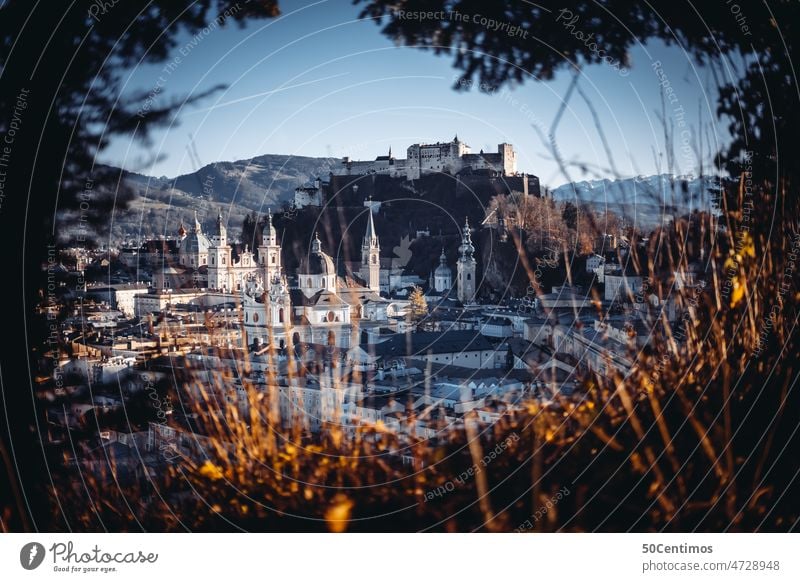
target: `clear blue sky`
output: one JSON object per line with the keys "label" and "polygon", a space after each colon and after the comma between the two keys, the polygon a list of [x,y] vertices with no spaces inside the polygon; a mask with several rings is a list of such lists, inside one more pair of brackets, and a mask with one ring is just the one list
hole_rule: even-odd
{"label": "clear blue sky", "polygon": [[[175,176],[195,169],[185,150],[192,134],[202,163],[249,158],[266,153],[372,159],[392,146],[395,157],[405,157],[405,150],[411,143],[450,140],[456,133],[475,150],[495,151],[500,141],[515,144],[519,170],[538,174],[545,185],[556,186],[566,181],[533,125],[547,133],[571,80],[567,72],[548,83],[533,80],[502,95],[454,91],[452,57],[392,44],[372,21],[358,21],[359,7],[343,2],[281,1],[282,17],[254,22],[241,29],[234,24],[219,28],[200,38],[183,37],[172,55],[181,61],[167,74],[161,65],[150,65],[131,70],[125,92],[153,90],[161,79],[156,104],[199,93],[221,82],[229,88],[181,111],[176,125],[155,132],[150,148],[128,138],[114,140],[100,159],[145,174]],[[699,110],[703,114],[703,140],[726,140],[726,130],[711,116],[715,100],[707,72],[695,67],[679,48],[652,43],[632,51],[633,68],[625,78],[605,64],[586,68],[579,84],[594,103],[618,172],[624,176],[668,171],[660,118],[660,80],[651,64],[660,59],[664,73],[686,113],[684,133],[676,126],[676,173],[699,173],[699,166],[689,146],[680,151],[681,142],[697,143]],[[556,133],[559,149],[565,160],[585,162],[592,170],[569,169],[573,180],[614,176],[591,114],[583,99],[575,93]]]}

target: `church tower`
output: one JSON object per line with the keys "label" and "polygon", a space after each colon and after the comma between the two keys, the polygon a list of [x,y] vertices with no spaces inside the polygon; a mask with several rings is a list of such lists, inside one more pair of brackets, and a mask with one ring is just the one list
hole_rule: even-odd
{"label": "church tower", "polygon": [[380,293],[380,250],[379,243],[374,224],[372,209],[370,204],[366,232],[363,239],[361,250],[361,277],[366,283],[368,288],[376,293]]}
{"label": "church tower", "polygon": [[272,328],[289,328],[291,323],[291,303],[288,283],[285,275],[278,273],[274,277],[265,294],[267,321],[268,326]]}
{"label": "church tower", "polygon": [[226,290],[230,290],[230,285],[229,268],[231,264],[231,250],[227,242],[226,228],[220,211],[217,218],[216,231],[212,239],[212,243],[209,249],[208,282],[209,287],[213,289]]}
{"label": "church tower", "polygon": [[271,210],[268,211],[267,223],[263,229],[262,234],[261,245],[258,250],[259,262],[264,271],[264,278],[266,290],[269,290],[274,280],[280,277],[281,271],[281,248],[277,238],[277,232],[273,224]]}
{"label": "church tower", "polygon": [[475,250],[471,240],[470,229],[467,218],[462,231],[462,242],[459,248],[459,252],[460,256],[457,263],[457,268],[458,300],[465,305],[474,302],[475,290],[475,281],[476,261],[473,255]]}

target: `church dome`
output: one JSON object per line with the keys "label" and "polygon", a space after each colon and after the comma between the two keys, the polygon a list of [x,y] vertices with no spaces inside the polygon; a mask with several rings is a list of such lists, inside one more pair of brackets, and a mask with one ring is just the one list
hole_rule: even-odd
{"label": "church dome", "polygon": [[312,243],[310,254],[301,261],[299,272],[305,275],[336,275],[336,270],[332,258],[321,250],[321,243],[317,235]]}
{"label": "church dome", "polygon": [[180,242],[180,253],[185,254],[207,253],[210,246],[210,242],[206,236],[201,232],[191,232]]}
{"label": "church dome", "polygon": [[335,268],[332,258],[324,253],[316,253],[310,255],[303,260],[301,266],[301,270],[302,274],[319,275],[335,275]]}
{"label": "church dome", "polygon": [[208,238],[203,234],[201,225],[198,220],[196,212],[195,211],[194,220],[195,224],[193,232],[189,233],[181,240],[179,248],[179,254],[184,255],[189,254],[193,255],[207,253],[211,244]]}
{"label": "church dome", "polygon": [[438,277],[451,277],[452,273],[451,269],[447,266],[445,253],[443,248],[440,258],[440,263],[438,267],[434,270],[434,275]]}

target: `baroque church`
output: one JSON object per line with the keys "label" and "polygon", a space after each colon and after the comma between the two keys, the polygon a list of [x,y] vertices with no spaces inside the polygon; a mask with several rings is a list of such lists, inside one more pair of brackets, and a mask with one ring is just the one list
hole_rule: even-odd
{"label": "baroque church", "polygon": [[458,301],[464,305],[474,303],[476,291],[476,261],[474,257],[475,249],[471,237],[471,229],[467,218],[461,230],[461,243],[458,249],[459,253],[455,284],[453,280],[453,271],[448,265],[444,247],[439,258],[439,266],[429,275],[428,290],[425,296],[427,300],[437,302],[442,300],[453,299],[452,294],[455,286],[455,294]]}
{"label": "baroque church", "polygon": [[[205,235],[196,216],[193,232],[187,233],[182,227],[178,252],[180,266],[202,276],[209,290],[240,296],[243,308],[243,324],[248,342],[258,342],[282,348],[287,344],[313,343],[347,348],[360,342],[360,328],[385,324],[393,317],[404,316],[409,302],[388,300],[380,295],[380,246],[372,211],[370,207],[361,247],[360,279],[339,276],[334,259],[324,251],[318,235],[314,236],[307,255],[303,257],[291,283],[282,266],[282,248],[269,211],[256,254],[246,246],[234,260],[222,214],[218,215],[214,231],[210,237]],[[469,225],[467,221],[462,229],[456,275],[457,298],[463,304],[473,303],[476,287],[475,275],[476,265]],[[446,263],[444,248],[431,283],[436,292],[447,297],[453,285],[453,275]]]}
{"label": "baroque church", "polygon": [[[246,245],[235,260],[232,255],[233,249],[228,242],[225,224],[221,213],[217,216],[215,232],[210,237],[205,234],[195,212],[193,231],[188,233],[181,223],[179,229],[178,252],[178,267],[167,266],[158,273],[156,288],[181,287],[189,281],[195,287],[206,288],[226,292],[240,291],[246,277],[258,268],[256,256]],[[264,257],[268,255],[269,249],[264,249]]]}
{"label": "baroque church", "polygon": [[339,276],[333,258],[324,251],[318,235],[312,240],[308,254],[302,258],[296,274],[295,284],[291,285],[281,266],[281,247],[270,215],[262,233],[263,246],[258,248],[259,267],[245,276],[242,289],[244,324],[248,340],[284,347],[290,340],[293,345],[301,342],[328,345],[346,348],[359,343],[360,326],[356,322],[386,323],[391,317],[405,314],[406,302],[391,301],[381,297],[379,291],[380,248],[371,208],[362,245],[362,260],[360,273],[365,285]]}

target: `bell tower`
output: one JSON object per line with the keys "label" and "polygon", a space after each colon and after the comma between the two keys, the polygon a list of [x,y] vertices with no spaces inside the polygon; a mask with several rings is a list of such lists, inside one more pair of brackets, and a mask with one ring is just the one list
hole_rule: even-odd
{"label": "bell tower", "polygon": [[366,283],[368,288],[376,293],[380,293],[380,247],[374,224],[372,206],[370,205],[366,231],[362,242],[361,253],[361,277]]}
{"label": "bell tower", "polygon": [[230,290],[231,283],[229,273],[229,269],[231,265],[231,250],[227,243],[226,229],[221,212],[217,218],[216,231],[212,238],[212,245],[209,249],[208,280],[209,287],[213,289],[226,290]]}
{"label": "bell tower", "polygon": [[465,305],[474,302],[475,292],[475,281],[476,261],[474,257],[475,248],[472,244],[468,219],[465,219],[465,225],[462,230],[462,241],[458,251],[460,255],[457,264],[457,290],[458,300]]}
{"label": "bell tower", "polygon": [[282,270],[281,265],[281,248],[277,238],[277,232],[273,224],[271,210],[268,210],[267,223],[262,231],[261,245],[258,249],[259,264],[264,269],[264,278],[266,290],[268,291],[273,282],[280,276]]}

